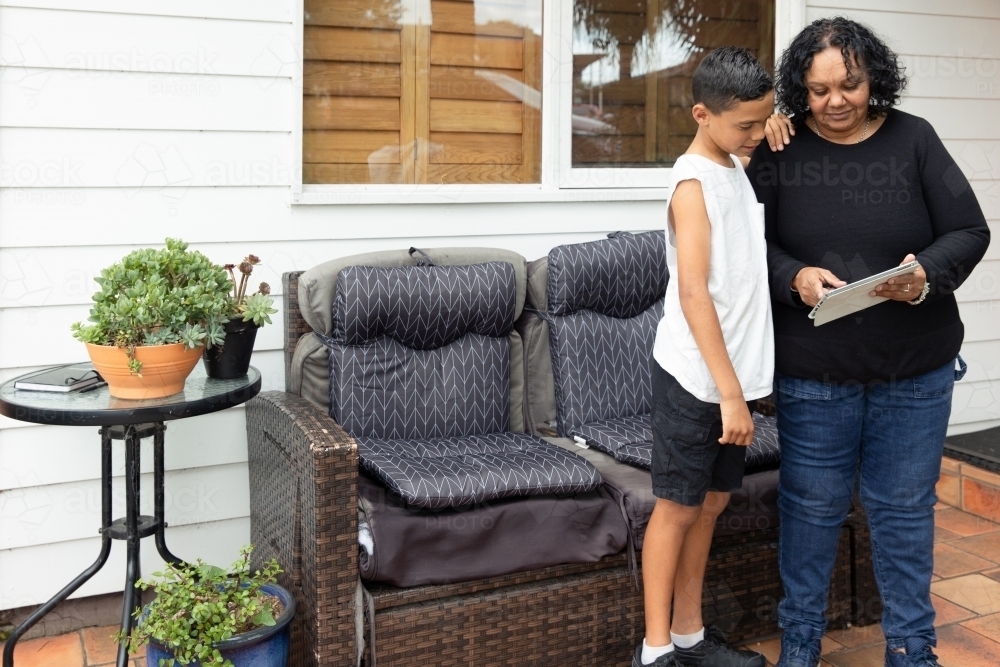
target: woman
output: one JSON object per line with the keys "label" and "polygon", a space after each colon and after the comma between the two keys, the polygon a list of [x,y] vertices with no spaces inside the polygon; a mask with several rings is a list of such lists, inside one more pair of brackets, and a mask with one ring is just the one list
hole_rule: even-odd
{"label": "woman", "polygon": [[[748,175],[764,208],[776,346],[776,400],[782,455],[779,502],[781,524],[780,565],[786,595],[778,610],[784,632],[779,667],[815,667],[819,659],[827,594],[841,527],[851,506],[860,470],[860,497],[870,520],[876,577],[885,606],[882,625],[887,641],[885,664],[890,667],[936,666],[934,612],[930,599],[936,490],[954,383],[966,368],[958,357],[964,332],[953,292],[985,254],[990,232],[969,184],[927,121],[895,109],[906,81],[896,55],[866,27],[845,18],[820,19],[801,31],[781,58],[776,82],[779,107],[790,116],[795,138],[786,143],[771,127],[771,141],[783,149],[773,153],[764,143],[755,152]],[[807,314],[826,291],[915,259],[920,268],[879,286],[869,294],[889,301],[815,328]]]}

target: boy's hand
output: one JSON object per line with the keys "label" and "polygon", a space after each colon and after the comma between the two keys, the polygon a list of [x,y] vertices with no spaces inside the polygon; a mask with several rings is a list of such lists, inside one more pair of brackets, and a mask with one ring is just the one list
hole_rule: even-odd
{"label": "boy's hand", "polygon": [[754,423],[747,405],[742,396],[735,398],[722,400],[720,405],[723,427],[723,435],[718,441],[722,444],[733,444],[743,446],[747,446],[752,443],[754,430]]}

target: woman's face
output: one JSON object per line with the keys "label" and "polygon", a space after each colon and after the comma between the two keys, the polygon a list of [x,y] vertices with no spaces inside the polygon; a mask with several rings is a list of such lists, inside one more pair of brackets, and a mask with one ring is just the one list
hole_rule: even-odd
{"label": "woman's face", "polygon": [[808,103],[811,113],[824,134],[835,135],[853,133],[866,121],[869,106],[870,90],[867,74],[855,63],[849,76],[839,47],[831,46],[815,54],[810,69],[806,72],[805,81],[808,91]]}

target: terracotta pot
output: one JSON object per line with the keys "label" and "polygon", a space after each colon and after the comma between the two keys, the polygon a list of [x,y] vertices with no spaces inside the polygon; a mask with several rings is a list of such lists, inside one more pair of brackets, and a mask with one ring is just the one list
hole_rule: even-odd
{"label": "terracotta pot", "polygon": [[135,357],[142,362],[141,376],[132,374],[129,369],[127,353],[117,347],[95,345],[87,343],[88,353],[96,369],[108,384],[110,394],[115,397],[127,399],[148,399],[164,397],[181,392],[184,388],[185,381],[201,357],[203,346],[188,350],[182,343],[165,345],[136,347]]}

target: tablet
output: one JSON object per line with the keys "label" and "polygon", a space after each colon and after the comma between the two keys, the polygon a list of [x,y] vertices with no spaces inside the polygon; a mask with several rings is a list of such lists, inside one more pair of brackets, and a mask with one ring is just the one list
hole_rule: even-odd
{"label": "tablet", "polygon": [[921,265],[916,260],[827,292],[807,316],[814,321],[814,326],[818,326],[889,300],[885,297],[875,297],[869,296],[869,292],[878,285],[884,283],[892,278],[914,272]]}

